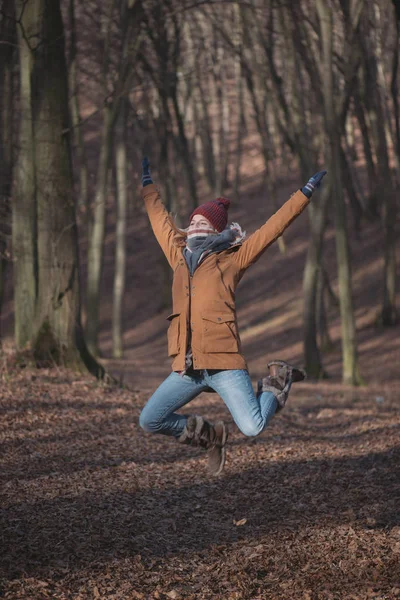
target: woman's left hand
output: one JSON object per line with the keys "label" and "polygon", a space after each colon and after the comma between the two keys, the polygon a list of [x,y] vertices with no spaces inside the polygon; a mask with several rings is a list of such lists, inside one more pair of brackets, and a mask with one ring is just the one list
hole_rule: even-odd
{"label": "woman's left hand", "polygon": [[310,199],[313,193],[321,184],[323,178],[327,173],[326,169],[323,171],[317,172],[316,174],[312,176],[306,184],[301,190],[305,196],[306,195]]}

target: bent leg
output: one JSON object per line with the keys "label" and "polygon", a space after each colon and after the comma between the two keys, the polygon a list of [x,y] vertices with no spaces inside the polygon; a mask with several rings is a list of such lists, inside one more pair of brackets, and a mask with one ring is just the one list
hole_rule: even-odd
{"label": "bent leg", "polygon": [[173,371],[160,385],[145,405],[140,415],[139,422],[141,427],[147,432],[156,433],[178,437],[182,434],[186,423],[187,417],[176,413],[175,411],[187,404],[199,394],[206,389],[206,385],[201,378],[191,377],[186,375],[182,376]]}
{"label": "bent leg", "polygon": [[277,408],[277,401],[275,395],[271,392],[264,392],[256,396],[247,370],[226,370],[214,372],[208,370],[205,379],[208,383],[222,398],[230,412],[236,424],[244,435],[249,436],[256,436],[264,430],[275,413]]}

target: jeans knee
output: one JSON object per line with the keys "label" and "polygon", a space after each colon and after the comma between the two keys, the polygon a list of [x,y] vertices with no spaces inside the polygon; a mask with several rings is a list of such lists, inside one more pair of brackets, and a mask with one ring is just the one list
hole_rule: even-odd
{"label": "jeans knee", "polygon": [[139,417],[139,424],[140,426],[145,432],[150,433],[156,433],[160,428],[160,423],[155,420],[144,409],[141,413]]}
{"label": "jeans knee", "polygon": [[259,435],[263,430],[264,429],[263,424],[255,423],[247,423],[245,424],[241,424],[239,427],[242,433],[247,437],[255,437]]}

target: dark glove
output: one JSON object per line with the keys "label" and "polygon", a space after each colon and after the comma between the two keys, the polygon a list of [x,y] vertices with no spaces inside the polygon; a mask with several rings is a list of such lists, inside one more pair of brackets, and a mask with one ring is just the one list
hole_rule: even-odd
{"label": "dark glove", "polygon": [[318,188],[321,184],[323,178],[327,173],[327,171],[321,171],[312,176],[303,188],[301,188],[302,193],[310,199],[312,195],[316,188]]}
{"label": "dark glove", "polygon": [[152,176],[151,178],[150,171],[150,164],[148,159],[146,155],[142,161],[142,186],[144,187],[148,185],[153,183]]}

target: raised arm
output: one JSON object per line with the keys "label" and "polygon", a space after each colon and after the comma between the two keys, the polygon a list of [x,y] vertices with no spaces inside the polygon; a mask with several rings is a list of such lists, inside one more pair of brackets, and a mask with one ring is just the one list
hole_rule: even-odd
{"label": "raised arm", "polygon": [[171,267],[173,269],[178,259],[178,250],[173,241],[175,232],[170,223],[169,215],[162,202],[158,187],[153,182],[150,173],[150,165],[146,156],[142,162],[142,195],[153,231]]}
{"label": "raised arm", "polygon": [[263,253],[276,239],[282,235],[285,230],[293,221],[305,208],[309,204],[312,193],[321,183],[326,171],[323,171],[313,176],[302,189],[293,194],[287,202],[259,229],[246,240],[235,254],[235,260],[237,261],[240,272],[246,270],[250,265],[254,264]]}

